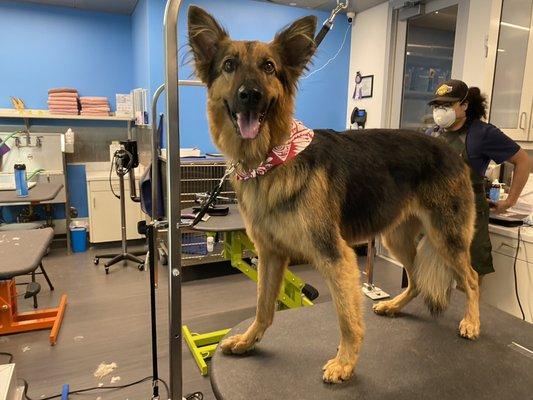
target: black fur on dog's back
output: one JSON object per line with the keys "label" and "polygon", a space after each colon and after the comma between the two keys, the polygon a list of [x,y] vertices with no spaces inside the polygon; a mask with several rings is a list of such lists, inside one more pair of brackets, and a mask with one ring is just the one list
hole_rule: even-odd
{"label": "black fur on dog's back", "polygon": [[[345,193],[329,193],[333,197],[341,195],[341,220],[349,236],[365,234],[377,234],[390,224],[399,214],[415,191],[422,186],[440,185],[452,180],[464,171],[465,165],[458,155],[443,141],[412,131],[373,129],[335,133],[329,130],[315,130],[315,136],[312,143],[299,155],[298,161],[303,169],[313,170],[317,168],[325,169],[331,188],[342,188]],[[455,210],[458,206],[451,204]]]}

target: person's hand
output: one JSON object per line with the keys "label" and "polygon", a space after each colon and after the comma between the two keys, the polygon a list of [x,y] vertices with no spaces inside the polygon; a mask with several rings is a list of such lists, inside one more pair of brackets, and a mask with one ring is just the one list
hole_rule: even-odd
{"label": "person's hand", "polygon": [[491,204],[491,210],[492,212],[497,214],[504,213],[508,209],[514,205],[511,202],[506,199],[507,200],[501,200],[495,203],[493,201]]}

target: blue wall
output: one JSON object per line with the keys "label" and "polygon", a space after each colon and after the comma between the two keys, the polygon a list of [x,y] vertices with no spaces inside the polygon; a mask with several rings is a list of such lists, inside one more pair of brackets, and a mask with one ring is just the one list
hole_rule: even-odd
{"label": "blue wall", "polygon": [[148,10],[148,4],[147,0],[139,0],[135,9],[131,16],[131,38],[133,50],[133,84],[135,88],[145,88],[149,89],[150,77],[149,41]]}
{"label": "blue wall", "polygon": [[11,107],[10,96],[17,96],[24,100],[28,108],[47,108],[47,92],[50,87],[69,86],[77,88],[82,95],[107,96],[114,108],[116,93],[129,93],[133,86],[132,47],[131,20],[130,16],[77,10],[72,8],[39,5],[0,0],[0,47],[1,53],[0,74],[2,78],[0,86],[0,107]]}
{"label": "blue wall", "polygon": [[[147,88],[151,95],[164,80],[163,19],[166,0],[140,0],[131,16],[84,11],[71,8],[39,5],[0,0],[0,96],[0,107],[11,107],[9,96],[16,96],[24,99],[28,108],[47,108],[47,92],[49,88],[59,86],[74,86],[84,95],[106,95],[114,108],[116,93],[127,93],[135,87]],[[179,22],[179,45],[180,79],[195,79],[191,66],[182,63],[188,53],[186,17],[188,5],[195,4],[202,7],[214,15],[228,30],[234,39],[271,41],[278,30],[296,19],[309,14],[317,15],[320,26],[330,13],[247,0],[185,0],[182,4]],[[346,104],[348,85],[350,35],[348,35],[344,48],[335,61],[309,79],[302,81],[297,99],[296,116],[311,128],[325,127],[340,130],[345,128]],[[182,147],[198,147],[205,152],[216,151],[209,135],[206,114],[206,95],[204,87],[180,87],[180,122]],[[339,48],[347,28],[346,18],[339,15],[334,28],[319,47],[310,71],[320,68]],[[85,166],[69,166],[69,178],[72,204],[78,209],[80,217],[87,216]],[[65,129],[65,122],[49,120],[47,124],[56,124]],[[162,113],[165,101],[162,95],[158,108]]]}
{"label": "blue wall", "polygon": [[[317,15],[318,21],[318,29],[330,13],[320,12],[286,6],[248,0],[186,0],[182,2],[179,20],[179,45],[180,79],[191,79],[193,72],[191,65],[183,64],[183,60],[188,58],[186,15],[188,6],[194,4],[204,8],[213,15],[227,28],[233,39],[271,41],[277,31],[298,18],[311,14]],[[350,48],[350,36],[349,32],[344,47],[338,57],[323,70],[306,80],[302,80],[297,100],[296,117],[312,128],[330,128],[340,130],[345,130]],[[199,87],[180,87],[180,130],[182,147],[198,147],[205,151],[216,151],[209,137],[206,113],[205,88]],[[162,25],[165,0],[150,0],[147,4],[149,27],[150,79],[152,93],[164,80],[163,52],[163,34]],[[319,48],[310,72],[320,67],[338,51],[348,27],[346,17],[341,15],[337,20],[334,28],[327,36]],[[146,0],[139,0],[138,7],[144,8]],[[161,111],[164,102],[163,97],[159,102]]]}

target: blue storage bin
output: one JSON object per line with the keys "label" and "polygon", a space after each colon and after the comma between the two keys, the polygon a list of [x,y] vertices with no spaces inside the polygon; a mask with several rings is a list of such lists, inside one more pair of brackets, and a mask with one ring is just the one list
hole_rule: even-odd
{"label": "blue storage bin", "polygon": [[87,229],[84,227],[70,227],[71,237],[71,246],[73,252],[85,252],[87,249]]}

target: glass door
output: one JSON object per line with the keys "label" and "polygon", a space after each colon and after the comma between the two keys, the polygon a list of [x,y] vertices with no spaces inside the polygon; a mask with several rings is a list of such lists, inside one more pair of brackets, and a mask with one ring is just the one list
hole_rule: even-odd
{"label": "glass door", "polygon": [[427,106],[428,101],[433,97],[438,85],[442,82],[451,78],[458,7],[454,5],[449,7],[408,19],[407,21],[406,40],[404,57],[403,82],[400,119],[400,128],[419,130],[423,130],[434,124],[431,107]]}
{"label": "glass door", "polygon": [[491,100],[491,105],[489,121],[515,140],[523,141],[533,140],[531,131],[533,106],[533,20],[532,16],[533,8],[533,0],[503,0],[499,25],[499,33],[497,41],[497,49]]}

